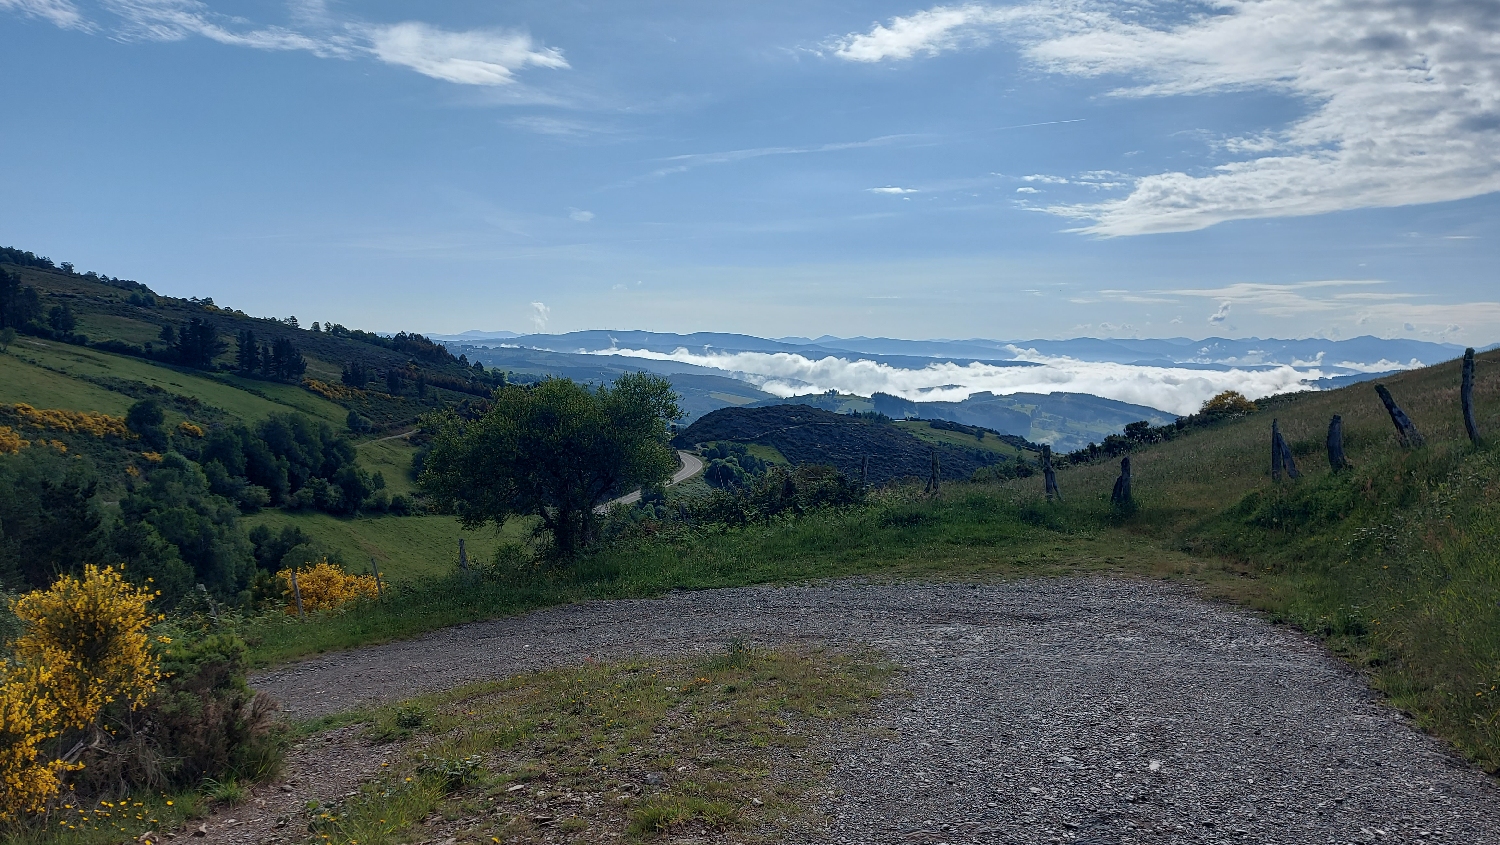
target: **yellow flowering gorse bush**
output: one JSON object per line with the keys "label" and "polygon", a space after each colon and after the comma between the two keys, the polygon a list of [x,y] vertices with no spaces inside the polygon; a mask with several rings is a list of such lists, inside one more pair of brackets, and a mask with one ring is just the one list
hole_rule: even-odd
{"label": "yellow flowering gorse bush", "polygon": [[70,433],[83,433],[99,438],[115,436],[125,439],[133,436],[128,429],[124,418],[96,412],[83,412],[58,409],[37,409],[22,402],[11,406],[0,406],[0,413],[13,417],[23,424],[37,428],[58,430]]}
{"label": "yellow flowering gorse bush", "polygon": [[162,617],[151,615],[147,605],[157,594],[126,583],[118,570],[88,565],[81,576],[63,576],[48,590],[31,592],[12,602],[12,610],[27,629],[12,645],[16,662],[0,661],[0,822],[14,822],[23,814],[41,810],[60,787],[60,774],[76,766],[42,753],[45,745],[68,729],[98,729],[97,720],[102,709],[114,700],[125,700],[133,707],[142,704],[160,680],[159,660],[152,650],[148,627]]}
{"label": "yellow flowering gorse bush", "polygon": [[71,767],[62,760],[42,760],[42,746],[60,735],[62,728],[57,701],[49,693],[53,678],[46,668],[12,664],[0,659],[0,823],[12,823],[23,815],[44,809],[47,801],[60,790],[60,775]]}
{"label": "yellow flowering gorse bush", "polygon": [[22,438],[15,430],[7,426],[0,426],[0,454],[17,454],[21,449],[30,445],[30,441]]}
{"label": "yellow flowering gorse bush", "polygon": [[79,728],[89,725],[105,705],[121,697],[138,706],[154,688],[160,676],[158,661],[150,646],[149,626],[162,618],[151,613],[146,605],[158,594],[126,583],[119,570],[87,565],[82,577],[63,575],[49,590],[30,592],[13,602],[13,611],[29,630],[14,642],[14,653],[25,664],[45,667],[55,677],[52,686],[66,724]]}
{"label": "yellow flowering gorse bush", "polygon": [[183,420],[177,427],[177,431],[184,435],[200,438],[205,435],[204,429],[196,423],[188,420]]}
{"label": "yellow flowering gorse bush", "polygon": [[[323,558],[313,565],[297,569],[297,587],[300,592],[304,612],[335,609],[358,598],[374,598],[378,596],[378,585],[374,576],[350,574]],[[298,612],[296,596],[291,583],[292,570],[288,568],[280,571],[277,576],[285,586],[286,613],[293,616]]]}
{"label": "yellow flowering gorse bush", "polygon": [[304,378],[302,386],[310,391],[327,399],[335,401],[364,398],[368,395],[366,391],[341,384],[334,384],[311,378]]}

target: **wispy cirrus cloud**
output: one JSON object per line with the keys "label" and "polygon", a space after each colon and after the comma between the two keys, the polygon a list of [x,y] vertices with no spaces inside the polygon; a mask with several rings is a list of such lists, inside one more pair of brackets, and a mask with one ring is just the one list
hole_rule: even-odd
{"label": "wispy cirrus cloud", "polygon": [[1202,173],[1168,172],[1132,178],[1127,196],[1089,204],[1055,204],[1044,210],[1082,222],[1081,231],[1107,236],[1196,230],[1230,220],[1319,214],[1333,211],[1457,200],[1500,190],[1500,5],[1484,2],[1407,2],[1403,0],[1221,0],[1211,3],[1104,2],[1100,0],[1055,0],[1003,7],[977,3],[937,6],[828,41],[827,53],[854,62],[906,61],[1005,40],[1018,44],[1026,58],[1039,70],[1072,76],[1129,80],[1111,93],[1121,97],[1159,97],[1270,89],[1306,101],[1310,112],[1289,125],[1222,140],[1215,147],[1235,158]]}
{"label": "wispy cirrus cloud", "polygon": [[616,187],[626,187],[648,179],[659,178],[707,166],[729,164],[763,157],[818,154],[885,146],[906,142],[922,136],[911,134],[896,134],[849,142],[837,142],[808,146],[778,146],[751,148],[705,153],[683,154],[659,159],[666,165],[644,175],[627,180]]}
{"label": "wispy cirrus cloud", "polygon": [[90,26],[76,5],[68,0],[0,0],[0,10],[8,10],[24,16],[46,20],[61,28],[72,29],[86,29]]}
{"label": "wispy cirrus cloud", "polygon": [[372,54],[386,63],[406,67],[430,77],[460,84],[475,85],[505,85],[514,81],[516,71],[531,66],[550,68],[569,68],[559,49],[537,46],[529,34],[517,31],[491,29],[456,32],[447,31],[419,22],[406,22],[398,24],[366,27]]}
{"label": "wispy cirrus cloud", "polygon": [[1391,290],[1370,290],[1388,284],[1380,280],[1319,280],[1287,284],[1239,283],[1210,288],[1186,288],[1150,291],[1158,295],[1207,299],[1219,303],[1219,309],[1210,319],[1210,323],[1221,324],[1232,306],[1238,305],[1251,312],[1277,318],[1292,319],[1318,314],[1350,320],[1355,326],[1378,326],[1401,327],[1403,331],[1446,339],[1469,331],[1492,337],[1500,327],[1500,301],[1480,301],[1457,303],[1423,302],[1430,296]]}
{"label": "wispy cirrus cloud", "polygon": [[561,69],[570,67],[559,49],[538,44],[525,30],[490,28],[452,31],[417,21],[382,24],[334,17],[323,0],[294,0],[290,7],[295,27],[257,25],[244,19],[218,12],[202,0],[99,0],[88,12],[71,0],[0,0],[0,9],[50,21],[58,27],[103,33],[116,40],[170,42],[199,37],[227,45],[269,51],[305,51],[324,58],[354,59],[368,57],[436,79],[462,85],[503,86],[516,84],[518,71],[531,67]]}

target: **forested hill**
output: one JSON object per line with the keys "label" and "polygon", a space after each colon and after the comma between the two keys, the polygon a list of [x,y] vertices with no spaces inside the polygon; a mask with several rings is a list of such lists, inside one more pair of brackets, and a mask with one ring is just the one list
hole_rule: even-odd
{"label": "forested hill", "polygon": [[177,298],[158,295],[145,284],[91,272],[79,273],[71,266],[13,248],[0,247],[0,330],[8,328],[19,334],[195,370],[228,373],[247,379],[301,385],[362,415],[376,430],[410,425],[418,414],[416,407],[487,396],[504,377],[453,355],[446,347],[414,332],[385,336],[332,323],[306,323],[294,317],[255,317],[209,298]]}
{"label": "forested hill", "polygon": [[[932,454],[937,453],[942,479],[969,479],[976,470],[1002,464],[1013,468],[1016,448],[1007,443],[1001,451],[981,446],[976,438],[974,446],[960,445],[962,438],[952,438],[959,443],[922,439],[892,421],[835,413],[797,403],[764,407],[726,408],[711,412],[680,433],[674,442],[681,448],[693,448],[701,444],[723,442],[760,445],[774,449],[791,464],[830,464],[852,478],[859,478],[865,461],[868,457],[868,481],[876,485],[903,478],[926,478],[930,475]],[[991,447],[1002,442],[991,437]]]}

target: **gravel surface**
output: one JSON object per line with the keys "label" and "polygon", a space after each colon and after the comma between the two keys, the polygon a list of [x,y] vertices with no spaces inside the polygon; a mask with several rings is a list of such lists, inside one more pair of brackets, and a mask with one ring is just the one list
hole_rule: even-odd
{"label": "gravel surface", "polygon": [[1184,588],[1148,581],[1069,578],[981,586],[840,584],[675,593],[659,600],[592,602],[440,631],[420,639],[327,656],[256,676],[251,683],[278,696],[293,717],[305,718],[583,659],[719,650],[735,635],[763,645],[803,641],[879,649],[904,668],[897,682],[907,692],[882,699],[862,733],[813,750],[837,760],[827,786],[814,795],[828,828],[805,834],[808,842],[1009,842],[1500,843],[1500,788],[1417,731],[1315,642],[1232,608],[1204,603]]}

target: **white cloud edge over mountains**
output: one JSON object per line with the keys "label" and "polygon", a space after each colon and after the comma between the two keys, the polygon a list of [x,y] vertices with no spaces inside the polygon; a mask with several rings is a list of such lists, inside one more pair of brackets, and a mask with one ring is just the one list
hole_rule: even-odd
{"label": "white cloud edge over mountains", "polygon": [[1463,199],[1500,190],[1500,6],[1477,2],[1408,3],[1401,0],[1219,0],[1211,4],[1179,3],[1186,17],[1176,24],[1149,25],[1132,19],[1160,16],[1160,3],[1047,0],[1008,6],[975,3],[936,6],[828,41],[826,53],[853,62],[905,61],[984,46],[999,38],[1016,43],[1035,69],[1084,78],[1123,77],[1133,82],[1110,92],[1122,98],[1214,94],[1252,89],[1276,91],[1307,102],[1310,112],[1288,126],[1222,140],[1220,150],[1248,157],[1222,163],[1205,174],[1170,172],[1136,177],[1127,196],[1096,203],[1051,205],[1042,210],[1086,224],[1079,231],[1105,236],[1190,231],[1232,220],[1292,216]]}
{"label": "white cloud edge over mountains", "polygon": [[307,51],[319,57],[349,59],[367,55],[392,66],[404,67],[428,77],[457,84],[481,86],[515,85],[517,72],[528,67],[563,69],[570,67],[559,49],[538,45],[525,30],[490,28],[451,31],[418,21],[378,24],[332,18],[323,0],[301,0],[293,5],[294,16],[308,31],[275,26],[257,27],[239,18],[217,13],[201,0],[100,0],[98,10],[112,16],[107,25],[89,18],[74,0],[0,0],[0,8],[53,23],[58,27],[105,34],[117,40],[176,41],[199,36],[222,44],[272,51]]}
{"label": "white cloud edge over mountains", "polygon": [[[1305,389],[1305,382],[1333,374],[1316,367],[1300,368],[1284,365],[1271,368],[1214,370],[1086,361],[1066,357],[1048,356],[1031,350],[1009,347],[1016,360],[1041,364],[1033,367],[1000,367],[979,363],[936,362],[920,369],[896,367],[875,361],[832,356],[815,359],[796,353],[740,352],[736,353],[694,352],[681,347],[669,353],[638,349],[599,350],[588,354],[613,355],[690,364],[725,371],[779,398],[831,390],[867,396],[878,391],[918,401],[960,401],[973,394],[987,391],[995,394],[1072,392],[1089,394],[1179,414],[1195,413],[1207,399],[1225,390],[1237,390],[1252,398]],[[1393,370],[1410,366],[1381,361]]]}

